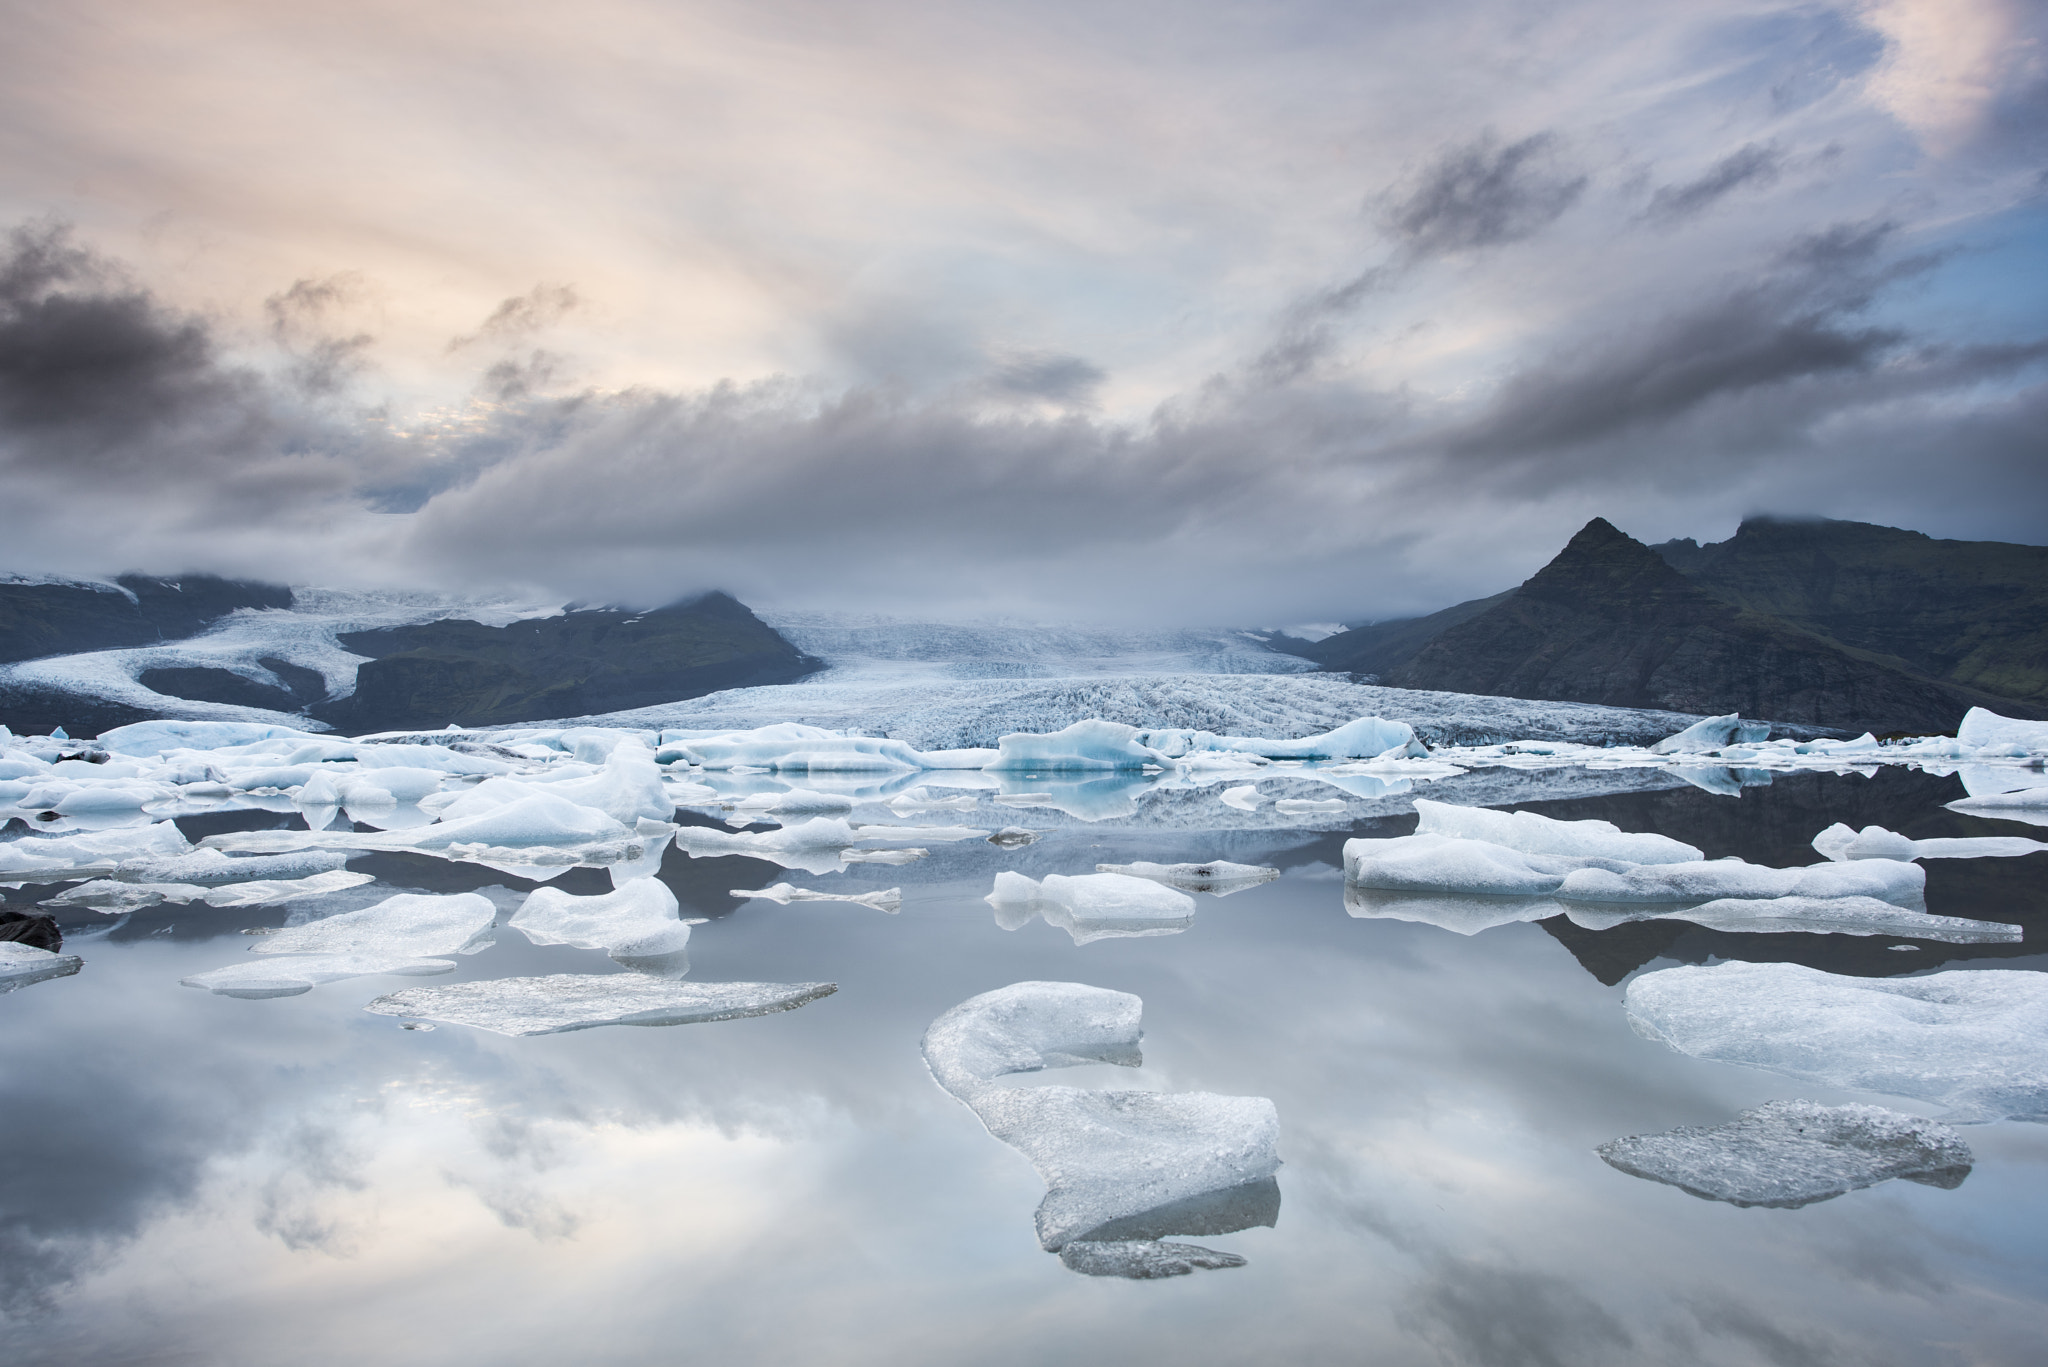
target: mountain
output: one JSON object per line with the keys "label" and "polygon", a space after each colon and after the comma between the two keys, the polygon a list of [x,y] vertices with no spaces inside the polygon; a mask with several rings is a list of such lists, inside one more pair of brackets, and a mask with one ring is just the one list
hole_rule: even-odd
{"label": "mountain", "polygon": [[729,595],[715,592],[643,613],[612,609],[585,610],[491,626],[468,620],[443,620],[338,636],[344,649],[373,658],[358,668],[352,695],[310,708],[311,714],[345,732],[498,725],[609,712],[692,698],[729,688],[790,682],[821,667]]}
{"label": "mountain", "polygon": [[104,649],[142,646],[193,636],[239,608],[290,608],[293,592],[282,586],[197,575],[168,579],[126,574],[109,583],[0,581],[0,663]]}
{"label": "mountain", "polygon": [[2048,706],[2048,547],[1934,539],[1917,532],[1853,522],[1751,518],[1728,541],[1699,547],[1689,540],[1669,542],[1652,548],[1706,591],[1741,608],[1774,616],[1847,646],[1886,657],[1909,671],[1997,696]]}
{"label": "mountain", "polygon": [[1393,686],[1705,713],[1739,712],[1780,721],[1878,731],[1948,732],[1972,704],[2026,717],[2044,714],[2034,697],[1987,692],[1986,682],[2025,687],[2044,663],[2038,641],[2045,619],[2033,603],[2048,586],[2048,549],[1945,542],[1861,524],[1750,522],[1730,542],[1704,548],[1685,541],[1654,550],[1595,518],[1539,573],[1514,590],[1419,618],[1340,633],[1313,647],[1324,667],[1371,671]]}

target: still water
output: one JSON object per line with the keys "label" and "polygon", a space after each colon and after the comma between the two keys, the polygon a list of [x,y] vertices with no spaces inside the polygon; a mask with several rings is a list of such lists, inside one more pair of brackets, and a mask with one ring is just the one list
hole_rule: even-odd
{"label": "still water", "polygon": [[[118,923],[85,911],[64,918],[83,972],[1,996],[0,1341],[11,1364],[890,1363],[1105,1361],[1475,1364],[2037,1364],[2048,1321],[2048,1127],[2011,1122],[1963,1127],[1975,1166],[1953,1190],[1896,1180],[1796,1209],[1740,1208],[1616,1171],[1594,1149],[1616,1137],[1722,1122],[1772,1099],[1932,1108],[1687,1057],[1633,1033],[1621,1005],[1630,977],[1679,963],[1779,959],[1864,977],[1960,968],[2041,971],[2048,856],[1929,862],[1928,911],[2025,924],[2024,943],[1896,948],[1892,937],[1720,934],[1661,920],[1592,933],[1559,918],[1470,934],[1347,913],[1339,852],[1346,836],[1405,834],[1413,816],[1366,817],[1340,829],[1234,829],[1220,805],[1214,822],[1066,821],[1024,849],[954,843],[913,864],[810,875],[747,858],[667,855],[661,874],[699,925],[690,946],[693,981],[836,982],[837,993],[780,1015],[664,1028],[611,1027],[515,1040],[449,1024],[413,1031],[361,1007],[420,980],[363,977],[272,1000],[239,1000],[182,987],[178,979],[234,961],[280,909],[159,908]],[[932,1080],[919,1041],[935,1017],[973,995],[1029,979],[1086,983],[1143,998],[1143,1067],[1093,1065],[1014,1081],[1269,1097],[1280,1119],[1280,1207],[1272,1224],[1196,1240],[1245,1264],[1151,1282],[1078,1275],[1039,1247],[1032,1216],[1046,1188],[1031,1166]],[[1835,820],[1922,836],[2040,833],[1943,810],[1957,780],[1890,768],[1871,776],[1798,774],[1730,796],[1676,786],[1522,803],[1553,818],[1600,818],[1769,865],[1813,864],[1812,835]],[[996,872],[1090,873],[1098,862],[1220,860],[1275,866],[1283,877],[1224,898],[1204,897],[1184,933],[1076,942],[1042,919],[1005,931],[984,900]],[[624,972],[598,951],[536,946],[505,930],[436,984],[534,974]],[[352,861],[398,891],[535,886],[474,865],[385,854]],[[847,893],[902,887],[899,914],[847,903],[738,901],[726,892],[781,881]],[[602,872],[581,869],[557,881],[577,893],[609,890]]]}

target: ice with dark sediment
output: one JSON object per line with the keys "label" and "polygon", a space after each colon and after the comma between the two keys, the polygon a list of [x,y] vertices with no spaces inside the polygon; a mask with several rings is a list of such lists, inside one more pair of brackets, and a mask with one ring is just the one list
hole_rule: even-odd
{"label": "ice with dark sediment", "polygon": [[249,999],[265,999],[302,994],[321,984],[372,975],[431,976],[450,972],[457,966],[453,960],[371,952],[339,952],[331,953],[296,953],[237,963],[181,978],[184,986],[202,988],[219,995]]}
{"label": "ice with dark sediment", "polygon": [[1279,869],[1220,861],[1168,865],[1146,862],[1123,864],[1097,864],[1096,872],[1144,878],[1184,892],[1226,896],[1281,877]]}
{"label": "ice with dark sediment", "polygon": [[1267,1098],[1135,1091],[1093,1091],[1063,1086],[1009,1087],[998,1081],[1007,1075],[1096,1063],[1139,1066],[1142,1004],[1136,996],[1076,983],[1026,981],[971,998],[941,1015],[924,1034],[923,1055],[938,1084],[971,1108],[991,1134],[1025,1154],[1049,1187],[1035,1217],[1041,1246],[1078,1272],[1149,1278],[1239,1263],[1235,1256],[1157,1242],[1170,1235],[1214,1235],[1274,1223],[1278,1210],[1278,1114]]}
{"label": "ice with dark sediment", "polygon": [[1644,974],[1631,982],[1624,999],[1629,1021],[1638,1033],[1688,1055],[1767,1071],[1810,1083],[1915,1099],[1949,1108],[1945,1118],[1960,1123],[2008,1118],[2048,1122],[2048,975],[2014,970],[1949,971],[1902,979],[1867,979],[1835,975],[1794,964],[1729,962],[1705,967],[1681,966]]}
{"label": "ice with dark sediment", "polygon": [[497,909],[489,899],[475,892],[448,895],[398,894],[368,907],[286,928],[258,940],[251,952],[268,955],[309,954],[356,954],[410,957],[473,953],[488,947]]}
{"label": "ice with dark sediment", "polygon": [[995,910],[998,924],[1011,931],[1022,927],[1035,915],[1068,933],[1077,945],[1101,939],[1177,934],[1191,926],[1197,908],[1192,898],[1158,881],[1113,872],[1073,876],[1049,875],[1040,881],[1008,870],[997,874],[988,901]]}
{"label": "ice with dark sediment", "polygon": [[1831,861],[1897,860],[2021,857],[2048,850],[2048,842],[2013,836],[1959,837],[1913,839],[1879,826],[1867,825],[1859,832],[1843,823],[1834,823],[1813,838],[1813,848]]}
{"label": "ice with dark sediment", "polygon": [[608,894],[578,896],[552,886],[535,889],[507,923],[533,943],[602,950],[614,958],[655,958],[682,952],[688,945],[693,922],[680,919],[676,895],[655,878],[631,880]]}
{"label": "ice with dark sediment", "polygon": [[468,982],[406,990],[374,999],[365,1009],[376,1014],[460,1024],[508,1036],[525,1037],[615,1025],[664,1026],[732,1020],[795,1009],[837,991],[832,983],[692,982],[625,972],[593,975],[561,974]]}
{"label": "ice with dark sediment", "polygon": [[1680,1188],[1693,1195],[1742,1207],[1798,1208],[1897,1178],[1945,1189],[1957,1188],[1972,1169],[1973,1155],[1956,1131],[1935,1121],[1869,1105],[1830,1106],[1806,1100],[1775,1101],[1742,1113],[1736,1120],[1712,1127],[1684,1126],[1665,1133],[1624,1137],[1601,1145],[1596,1150],[1605,1161],[1623,1172]]}
{"label": "ice with dark sediment", "polygon": [[0,941],[0,993],[10,992],[40,982],[77,973],[84,964],[79,956],[60,953],[15,941]]}

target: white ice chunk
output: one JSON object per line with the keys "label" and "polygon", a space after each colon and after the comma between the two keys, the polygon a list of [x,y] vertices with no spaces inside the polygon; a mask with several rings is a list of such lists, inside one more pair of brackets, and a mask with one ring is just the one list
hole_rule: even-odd
{"label": "white ice chunk", "polygon": [[1243,785],[1227,789],[1220,794],[1220,800],[1227,805],[1246,811],[1255,811],[1260,803],[1256,785]]}
{"label": "white ice chunk", "polygon": [[1228,861],[1210,861],[1203,863],[1162,864],[1142,862],[1121,865],[1097,864],[1096,872],[1143,878],[1189,893],[1200,892],[1222,897],[1280,877],[1280,871],[1274,868],[1233,863]]}
{"label": "white ice chunk", "polygon": [[1905,979],[1867,979],[1833,975],[1794,964],[1729,962],[1707,967],[1681,966],[1642,975],[1631,981],[1624,1001],[1636,1032],[1695,1057],[1757,1068],[1811,1083],[1911,1098],[1951,1108],[1948,1119],[1963,1122],[2003,1118],[2048,1120],[2048,974],[2009,970],[1958,970]]}
{"label": "white ice chunk", "polygon": [[41,905],[87,908],[110,915],[130,912],[154,906],[164,902],[189,903],[205,899],[208,889],[196,885],[177,883],[140,883],[98,879],[80,884],[56,896],[45,899]]}
{"label": "white ice chunk", "polygon": [[2027,755],[2048,755],[2048,721],[2027,721],[2008,718],[1979,707],[1973,707],[1967,711],[1958,728],[1957,741],[1971,750],[2009,749]]}
{"label": "white ice chunk", "polygon": [[136,812],[148,804],[176,797],[176,788],[167,785],[119,780],[110,782],[99,782],[76,788],[60,799],[49,805],[49,809],[67,816]]}
{"label": "white ice chunk", "polygon": [[[855,806],[853,799],[843,794],[826,793],[808,789],[798,788],[786,791],[757,793],[741,799],[735,806],[740,812],[817,813],[849,813]],[[970,798],[968,806],[974,805]]]}
{"label": "white ice chunk", "polygon": [[207,904],[218,907],[276,905],[365,885],[374,881],[373,875],[335,870],[293,880],[255,880],[215,887],[205,892],[203,899]]}
{"label": "white ice chunk", "polygon": [[1416,834],[1407,837],[1346,840],[1343,851],[1347,881],[1358,886],[1394,891],[1538,897],[1551,895],[1583,861],[1579,858],[1527,852],[1486,841],[1433,834]]}
{"label": "white ice chunk", "polygon": [[1049,1189],[1035,1216],[1042,1248],[1055,1252],[1077,1241],[1112,1243],[1176,1233],[1218,1233],[1271,1222],[1277,1206],[1264,1197],[1277,1166],[1278,1114],[1267,1098],[1129,1091],[1090,1091],[1067,1087],[1007,1088],[993,1081],[1003,1075],[1091,1063],[1138,1066],[1141,1001],[1128,994],[1072,983],[1024,982],[974,997],[939,1016],[925,1034],[922,1052],[937,1082],[972,1109],[992,1135],[1024,1153],[1045,1180]]}
{"label": "white ice chunk", "polygon": [[380,1015],[420,1018],[465,1025],[517,1038],[613,1025],[661,1026],[729,1020],[795,1009],[837,991],[832,983],[698,983],[626,972],[596,975],[564,974],[468,982],[405,990],[372,1000],[364,1009]]}
{"label": "white ice chunk", "polygon": [[1732,745],[1761,743],[1768,739],[1770,727],[1768,722],[1744,722],[1737,713],[1706,718],[1649,747],[1655,754],[1699,753],[1717,751]]}
{"label": "white ice chunk", "polygon": [[309,733],[279,725],[213,721],[177,721],[161,720],[136,723],[102,732],[97,743],[101,748],[117,753],[136,755],[157,755],[173,749],[211,750],[271,739],[287,739],[304,742],[320,739]]}
{"label": "white ice chunk", "polygon": [[1015,733],[998,737],[999,759],[983,767],[994,772],[1017,771],[1041,772],[1138,770],[1148,766],[1171,768],[1171,758],[1136,741],[1138,727],[1089,718],[1052,733]]}
{"label": "white ice chunk", "polygon": [[844,736],[820,728],[793,723],[781,723],[748,731],[668,741],[663,744],[662,754],[677,754],[708,770],[750,768],[775,772],[882,772],[926,768],[923,756],[903,741],[876,737]]}
{"label": "white ice chunk", "polygon": [[792,902],[815,901],[835,901],[853,903],[871,907],[893,914],[900,910],[902,897],[900,888],[857,894],[823,892],[799,888],[784,882],[778,882],[764,889],[755,890],[729,889],[730,896],[750,899],[771,900],[785,905]]}
{"label": "white ice chunk", "polygon": [[1072,876],[1050,875],[1038,882],[1012,871],[997,874],[994,889],[986,900],[997,910],[998,923],[1016,930],[1034,913],[1070,934],[1077,945],[1104,938],[1175,934],[1190,927],[1197,907],[1191,897],[1152,880],[1113,873]]}
{"label": "white ice chunk", "polygon": [[263,999],[302,994],[323,983],[371,975],[432,976],[452,971],[457,966],[453,960],[413,957],[402,954],[352,953],[307,953],[239,963],[182,978],[182,985],[209,990],[219,995],[251,999]]}
{"label": "white ice chunk", "polygon": [[451,953],[469,953],[485,947],[497,912],[491,901],[476,892],[448,895],[398,894],[370,907],[287,928],[260,939],[251,951],[260,954],[359,954],[400,957],[420,957]]}
{"label": "white ice chunk", "polygon": [[1209,748],[1257,755],[1271,759],[1362,759],[1386,756],[1390,752],[1406,755],[1417,742],[1411,725],[1370,716],[1362,717],[1327,732],[1295,740],[1279,740],[1256,737],[1216,737]]}
{"label": "white ice chunk", "polygon": [[1583,901],[1622,902],[1681,902],[1736,898],[1874,898],[1904,907],[1924,906],[1925,871],[1915,863],[1876,858],[1847,862],[1780,869],[1752,864],[1736,859],[1636,866],[1620,871],[1592,868],[1569,873],[1556,891],[1559,897]]}
{"label": "white ice chunk", "polygon": [[1773,898],[1727,898],[1679,910],[1652,913],[1608,910],[1623,903],[1574,903],[1566,913],[1574,923],[1589,929],[1603,930],[1628,921],[1652,919],[1679,920],[1727,933],[1796,933],[1897,936],[1949,943],[2009,943],[2023,940],[2023,927],[2013,924],[1927,914],[1869,896],[1788,896]]}
{"label": "white ice chunk", "polygon": [[1704,855],[1697,848],[1655,833],[1624,833],[1609,822],[1596,820],[1562,821],[1527,812],[1506,813],[1483,808],[1455,806],[1419,798],[1414,803],[1420,820],[1416,832],[1483,841],[1528,853],[1596,858],[1642,864],[1661,864],[1701,861]]}
{"label": "white ice chunk", "polygon": [[70,877],[88,877],[111,872],[124,861],[145,858],[162,858],[189,854],[193,848],[171,821],[56,837],[28,836],[0,842],[0,881],[63,881]]}
{"label": "white ice chunk", "polygon": [[1973,814],[2024,820],[2041,824],[2035,814],[2048,808],[2048,787],[2028,787],[2001,793],[1967,797],[1946,804],[1950,809]]}
{"label": "white ice chunk", "polygon": [[1969,1147],[1951,1127],[1926,1119],[1868,1105],[1827,1106],[1807,1100],[1775,1101],[1742,1113],[1735,1121],[1712,1127],[1686,1126],[1661,1134],[1620,1138],[1598,1146],[1597,1153],[1622,1172],[1678,1187],[1692,1195],[1737,1206],[1794,1209],[1897,1178],[1951,1190],[1967,1176],[1974,1160]]}
{"label": "white ice chunk", "polygon": [[0,941],[0,993],[10,992],[35,983],[78,973],[84,961],[78,956],[57,953],[15,941]]}
{"label": "white ice chunk", "polygon": [[2048,850],[2048,842],[2008,836],[1912,839],[1873,824],[1858,832],[1837,822],[1816,835],[1811,845],[1829,860],[1842,861],[1879,859],[1902,860],[1957,858],[2019,857]]}
{"label": "white ice chunk", "polygon": [[604,761],[603,770],[587,777],[547,783],[544,790],[552,795],[603,812],[622,825],[630,828],[638,819],[665,820],[674,813],[651,750],[636,740],[628,739],[615,744]]}
{"label": "white ice chunk", "polygon": [[578,897],[555,887],[536,888],[507,923],[537,945],[565,944],[580,948],[605,950],[612,958],[653,958],[684,951],[690,938],[690,924],[679,919],[679,905],[673,893],[655,878],[634,879],[610,894]]}

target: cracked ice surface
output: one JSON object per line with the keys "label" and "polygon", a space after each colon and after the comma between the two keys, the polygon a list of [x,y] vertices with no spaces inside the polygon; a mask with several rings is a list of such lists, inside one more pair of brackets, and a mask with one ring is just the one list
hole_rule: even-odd
{"label": "cracked ice surface", "polygon": [[374,999],[364,1009],[380,1015],[418,1018],[465,1025],[516,1038],[612,1025],[661,1026],[720,1021],[793,1010],[837,991],[834,983],[695,983],[628,972],[602,975],[562,974],[470,982],[406,990]]}
{"label": "cracked ice surface", "polygon": [[0,995],[32,984],[77,973],[84,964],[80,956],[57,953],[14,941],[0,941]]}
{"label": "cracked ice surface", "polygon": [[1684,1126],[1662,1134],[1620,1138],[1601,1145],[1596,1150],[1605,1161],[1625,1173],[1678,1187],[1696,1196],[1744,1207],[1797,1208],[1897,1178],[1946,1189],[1960,1185],[1974,1163],[1970,1149],[1952,1128],[1933,1121],[1869,1105],[1829,1106],[1799,1100],[1775,1101],[1742,1113],[1736,1120],[1713,1127]]}
{"label": "cracked ice surface", "polygon": [[[1217,1234],[1270,1223],[1277,1217],[1277,1112],[1268,1098],[1089,1090],[1058,1086],[1007,1088],[994,1081],[1006,1075],[1096,1062],[1138,1067],[1141,1002],[1136,996],[1076,983],[1026,981],[968,999],[936,1019],[923,1037],[923,1053],[936,1081],[975,1113],[992,1135],[1024,1153],[1049,1186],[1035,1218],[1042,1248],[1060,1253],[1078,1243],[1152,1242],[1170,1234]],[[1093,1275],[1174,1276],[1167,1263],[1186,1252],[1163,1246],[1146,1250],[1106,1247],[1079,1250],[1070,1266]]]}
{"label": "cracked ice surface", "polygon": [[2005,1118],[2048,1121],[2048,975],[2014,970],[1950,971],[1907,979],[1875,980],[1833,975],[1794,964],[1729,962],[1707,967],[1676,967],[1642,975],[1631,982],[1624,997],[1628,1018],[1638,1033],[1688,1055],[1769,1071],[1805,1082],[1912,1098],[1948,1107],[1950,1121],[1975,1122]]}

